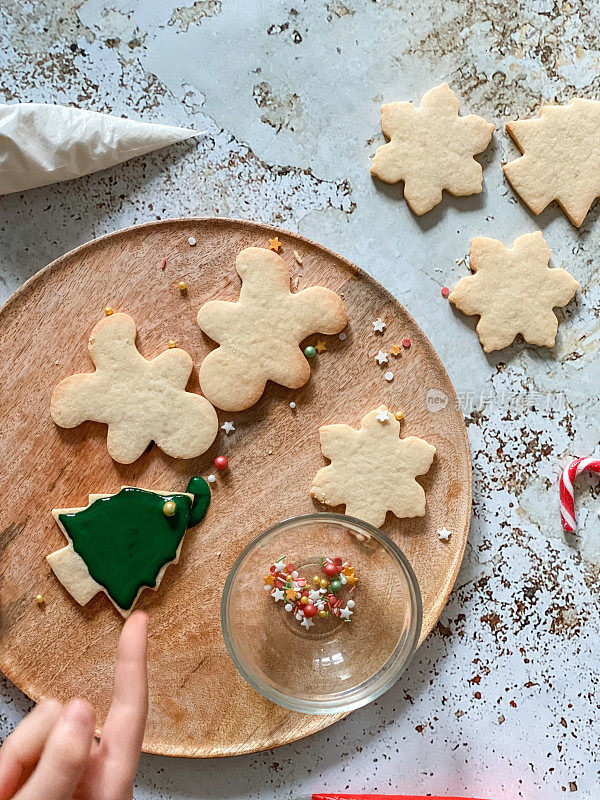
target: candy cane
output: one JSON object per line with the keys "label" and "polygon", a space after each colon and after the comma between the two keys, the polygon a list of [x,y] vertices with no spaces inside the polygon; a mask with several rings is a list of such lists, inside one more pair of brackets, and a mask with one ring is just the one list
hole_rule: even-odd
{"label": "candy cane", "polygon": [[573,484],[576,477],[582,472],[587,471],[600,474],[600,459],[588,457],[576,459],[569,464],[563,472],[560,481],[561,520],[563,529],[567,532],[574,532],[576,528],[575,512],[574,507],[574,491]]}

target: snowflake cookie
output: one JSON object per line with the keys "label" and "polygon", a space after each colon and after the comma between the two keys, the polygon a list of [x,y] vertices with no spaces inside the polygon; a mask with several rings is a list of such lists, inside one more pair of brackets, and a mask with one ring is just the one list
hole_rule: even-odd
{"label": "snowflake cookie", "polygon": [[444,189],[454,195],[460,196],[480,193],[482,189],[482,167],[473,157],[487,149],[495,126],[477,115],[459,116],[459,100],[447,84],[443,83],[427,92],[423,97],[420,108],[416,109],[410,102],[396,102],[382,105],[381,114],[381,130],[389,142],[378,149],[371,167],[371,173],[386,183],[404,182],[404,197],[413,212],[421,216],[439,203]]}
{"label": "snowflake cookie", "polygon": [[368,522],[377,527],[383,524],[388,510],[400,518],[422,516],[425,512],[425,492],[415,479],[416,475],[423,475],[430,469],[436,450],[432,445],[417,437],[400,438],[400,423],[392,414],[382,421],[386,407],[382,406],[363,416],[359,430],[344,424],[325,425],[319,429],[323,455],[332,462],[317,472],[310,493],[314,499],[331,506],[345,505],[345,512]]}
{"label": "snowflake cookie", "polygon": [[158,492],[132,487],[124,487],[116,494],[90,494],[87,506],[79,508],[53,509],[52,514],[68,542],[66,546],[47,556],[47,560],[58,579],[80,605],[86,605],[98,592],[104,592],[124,618],[130,614],[139,596],[145,587],[157,590],[168,566],[178,561],[183,538],[187,528],[195,526],[204,518],[210,502],[210,489],[204,479],[195,476],[189,481],[186,492]]}
{"label": "snowflake cookie", "polygon": [[146,360],[135,347],[136,327],[130,315],[119,313],[104,317],[93,329],[88,345],[90,356],[96,367],[96,372],[73,375],[59,382],[52,396],[50,410],[54,422],[61,427],[72,428],[87,420],[108,424],[107,449],[112,458],[119,463],[130,463],[136,460],[153,440],[167,455],[178,458],[193,458],[205,452],[211,445],[218,431],[218,418],[212,405],[203,397],[185,390],[193,365],[190,355],[179,348],[170,348],[151,360]]}
{"label": "snowflake cookie", "polygon": [[555,199],[576,227],[582,224],[593,202],[600,194],[600,101],[575,99],[566,106],[542,106],[538,119],[522,120],[507,123],[506,129],[524,155],[503,167],[505,175],[516,191],[535,215],[540,213]]}
{"label": "snowflake cookie", "polygon": [[471,243],[469,262],[471,270],[476,274],[462,278],[449,296],[449,301],[465,314],[481,316],[476,329],[484,351],[489,352],[507,347],[520,332],[527,343],[549,347],[554,345],[559,322],[552,308],[565,306],[573,297],[580,284],[564,269],[548,267],[550,250],[541,232],[534,232],[518,237],[509,249],[499,241],[484,237],[475,237]]}
{"label": "snowflake cookie", "polygon": [[289,388],[298,388],[306,383],[310,376],[310,367],[298,344],[312,333],[335,334],[347,324],[347,313],[341,298],[331,290],[316,286],[291,294],[289,272],[282,258],[274,252],[266,249],[251,247],[241,251],[236,259],[236,269],[243,281],[238,302],[210,301],[200,308],[197,320],[201,329],[220,345],[205,358],[199,370],[200,385],[205,396],[217,407],[230,411],[243,410],[258,402],[268,379]]}

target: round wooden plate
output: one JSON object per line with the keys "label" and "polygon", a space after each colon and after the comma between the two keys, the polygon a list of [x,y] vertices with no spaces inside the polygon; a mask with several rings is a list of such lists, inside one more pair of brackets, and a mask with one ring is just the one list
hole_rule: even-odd
{"label": "round wooden plate", "polygon": [[[324,465],[317,428],[326,422],[357,425],[364,414],[381,403],[404,410],[403,435],[420,435],[438,448],[433,467],[421,481],[427,493],[427,513],[422,519],[398,520],[389,513],[383,529],[399,544],[415,569],[424,601],[423,639],[434,626],[453,586],[466,544],[471,508],[471,466],[466,430],[452,385],[430,342],[402,306],[367,274],[336,254],[300,236],[246,221],[192,218],[151,223],[116,232],[79,247],[42,270],[13,295],[0,312],[1,455],[0,556],[0,669],[31,698],[87,696],[104,720],[111,696],[115,646],[123,621],[102,593],[83,608],[76,604],[52,574],[44,556],[65,544],[50,512],[52,508],[85,505],[90,492],[116,492],[122,484],[166,490],[184,490],[189,476],[212,473],[216,454],[229,456],[230,471],[218,476],[205,522],[186,534],[179,564],[168,569],[158,592],[144,591],[138,605],[150,613],[149,670],[151,700],[144,749],[149,752],[190,757],[221,756],[259,751],[302,738],[335,722],[339,716],[308,716],[287,711],[263,699],[239,677],[227,655],[220,629],[219,606],[223,583],[239,551],[259,533],[281,519],[316,510],[308,494],[313,475]],[[191,354],[197,367],[213,346],[194,322],[200,305],[211,298],[237,300],[240,284],[234,265],[236,254],[249,245],[266,247],[277,234],[295,288],[321,284],[342,294],[350,316],[346,340],[321,336],[328,349],[315,359],[311,381],[295,392],[270,384],[260,402],[244,413],[219,413],[220,423],[232,419],[237,431],[227,437],[221,431],[210,450],[194,461],[173,460],[154,446],[132,465],[118,465],[106,454],[106,426],[89,422],[69,431],[55,426],[48,413],[52,388],[66,375],[93,370],[87,351],[87,337],[107,304],[131,314],[137,323],[139,350],[148,358],[160,353],[171,338]],[[408,336],[413,344],[385,367],[378,367],[373,354]],[[383,335],[373,333],[372,321],[380,316],[388,324]],[[436,531],[445,525],[453,532],[449,542],[439,541]],[[196,368],[187,388],[199,391]],[[182,295],[176,282],[186,279],[188,294]],[[390,384],[383,377],[387,367],[396,375]],[[41,608],[34,600],[38,592],[47,600]]]}

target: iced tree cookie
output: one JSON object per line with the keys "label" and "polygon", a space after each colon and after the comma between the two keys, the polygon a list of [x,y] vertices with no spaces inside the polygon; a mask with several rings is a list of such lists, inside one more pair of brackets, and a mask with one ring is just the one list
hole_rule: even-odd
{"label": "iced tree cookie", "polygon": [[417,437],[400,438],[400,423],[383,405],[363,416],[359,430],[345,424],[325,425],[319,429],[322,453],[331,463],[317,472],[310,491],[313,498],[330,506],[345,505],[345,512],[378,527],[383,524],[388,510],[400,518],[424,516],[426,502],[424,489],[416,482],[415,477],[427,473],[431,466],[436,450],[432,445]]}
{"label": "iced tree cookie", "polygon": [[386,183],[404,182],[404,197],[412,211],[418,215],[426,213],[441,201],[443,190],[459,196],[481,193],[483,176],[481,166],[473,157],[487,149],[495,126],[477,115],[459,116],[459,100],[447,84],[443,83],[425,94],[418,109],[409,102],[396,102],[383,105],[381,111],[381,130],[389,142],[378,148],[370,172]]}
{"label": "iced tree cookie", "polygon": [[573,297],[579,284],[565,269],[549,268],[550,250],[540,231],[523,235],[516,239],[511,248],[507,248],[499,241],[484,237],[475,237],[471,243],[469,262],[473,275],[462,278],[449,296],[448,300],[466,315],[480,315],[476,329],[484,351],[489,352],[507,347],[520,332],[527,343],[549,347],[554,345],[559,322],[552,308],[565,306]]}
{"label": "iced tree cookie", "polygon": [[506,129],[524,155],[506,164],[502,169],[512,186],[535,215],[540,213],[555,199],[576,227],[582,224],[593,202],[600,194],[600,101],[575,99],[566,106],[541,106],[538,119],[522,120],[507,123]]}
{"label": "iced tree cookie", "polygon": [[51,511],[68,542],[66,546],[46,557],[57,578],[79,604],[85,605],[99,592],[104,592],[120,613],[126,617],[131,613],[140,594],[145,587],[158,589],[168,566],[177,562],[186,529],[197,525],[205,516],[210,500],[210,490],[207,483],[201,477],[194,477],[189,481],[186,492],[158,492],[132,487],[124,487],[114,495],[92,494],[86,507],[61,509]]}
{"label": "iced tree cookie", "polygon": [[204,394],[211,403],[224,410],[235,411],[247,409],[260,399],[268,379],[289,388],[298,388],[306,383],[310,376],[310,367],[298,344],[312,333],[334,334],[342,330],[347,322],[347,313],[341,298],[331,290],[317,286],[291,294],[289,272],[282,258],[274,252],[266,249],[251,247],[241,251],[236,259],[236,269],[243,281],[238,302],[209,301],[200,308],[197,319],[200,328],[220,345],[204,359],[199,372],[200,385]]}
{"label": "iced tree cookie", "polygon": [[87,420],[108,424],[107,449],[112,458],[119,463],[130,463],[136,460],[153,440],[167,455],[178,458],[192,458],[200,455],[210,447],[218,431],[218,418],[212,405],[203,397],[185,390],[193,365],[190,354],[178,348],[169,349],[147,361],[135,347],[136,325],[129,315],[121,313],[105,317],[94,327],[88,345],[90,356],[96,367],[96,372],[73,375],[61,381],[55,389],[51,399],[51,416],[57,425],[68,428],[74,427]]}

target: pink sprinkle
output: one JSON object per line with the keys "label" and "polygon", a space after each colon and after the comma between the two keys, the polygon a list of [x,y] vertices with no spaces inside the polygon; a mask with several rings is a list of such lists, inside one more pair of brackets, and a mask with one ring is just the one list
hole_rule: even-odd
{"label": "pink sprinkle", "polygon": [[161,266],[162,271],[163,270],[165,270],[167,261],[166,258],[163,258]]}
{"label": "pink sprinkle", "polygon": [[411,340],[408,338],[404,338],[402,341],[402,345],[405,349],[409,349],[411,346]]}
{"label": "pink sprinkle", "polygon": [[443,297],[448,297],[450,291],[448,287],[444,286],[441,290],[441,293]]}
{"label": "pink sprinkle", "polygon": [[356,587],[354,586],[352,586],[349,591],[349,594],[352,594],[354,591]]}

